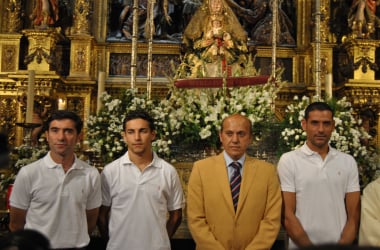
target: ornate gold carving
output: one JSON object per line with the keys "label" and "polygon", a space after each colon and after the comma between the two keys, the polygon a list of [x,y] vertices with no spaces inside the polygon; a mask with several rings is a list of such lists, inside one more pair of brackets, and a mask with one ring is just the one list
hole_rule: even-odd
{"label": "ornate gold carving", "polygon": [[354,69],[354,75],[353,79],[361,81],[362,80],[375,80],[375,72],[378,68],[375,62],[376,48],[380,46],[380,41],[376,40],[354,39],[346,39],[344,45],[350,56],[352,65]]}
{"label": "ornate gold carving", "polygon": [[86,52],[86,48],[84,47],[78,47],[76,50],[75,57],[74,62],[75,60],[74,68],[78,71],[85,71],[86,67],[86,59],[88,56]]}
{"label": "ornate gold carving", "polygon": [[0,34],[0,71],[3,72],[14,72],[18,70],[19,55],[20,39],[22,35],[20,34]]}
{"label": "ornate gold carving", "polygon": [[22,5],[21,0],[10,0],[7,7],[8,15],[7,31],[10,33],[16,33],[20,31],[21,27],[21,18],[20,20],[21,14],[21,7]]}
{"label": "ornate gold carving", "polygon": [[17,69],[17,63],[16,65],[17,59],[17,49],[15,45],[4,45],[2,50],[2,54],[1,71],[9,72],[18,70]]}
{"label": "ornate gold carving", "polygon": [[75,5],[74,22],[73,30],[73,34],[77,35],[79,34],[84,35],[88,35],[90,34],[89,29],[89,21],[90,5],[90,1],[86,0],[78,0],[80,1],[76,1]]}
{"label": "ornate gold carving", "polygon": [[69,37],[71,40],[70,63],[70,77],[81,77],[90,78],[91,69],[92,51],[92,47],[93,37],[89,36],[84,36],[74,35]]}
{"label": "ornate gold carving", "polygon": [[28,64],[28,70],[32,70],[49,71],[54,69],[55,54],[54,52],[56,44],[58,39],[58,35],[57,30],[49,28],[44,30],[23,30],[23,33],[27,36],[29,43],[28,54],[25,58],[25,63]]}
{"label": "ornate gold carving", "polygon": [[0,130],[6,131],[8,136],[8,139],[11,145],[14,145],[15,141],[15,136],[16,132],[14,124],[15,124],[17,116],[18,104],[16,98],[13,96],[0,96]]}

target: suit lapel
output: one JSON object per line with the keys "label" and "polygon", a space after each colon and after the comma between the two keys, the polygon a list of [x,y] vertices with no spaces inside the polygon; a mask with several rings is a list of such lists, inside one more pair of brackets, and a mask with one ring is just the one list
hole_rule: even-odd
{"label": "suit lapel", "polygon": [[[215,167],[216,168],[218,168],[215,172],[215,177],[218,181],[222,195],[226,201],[226,202],[228,204],[228,208],[234,215],[235,213],[233,206],[231,191],[228,176],[226,164],[224,158],[223,153],[222,153],[217,156]],[[220,168],[222,168],[224,169],[220,169]]]}
{"label": "suit lapel", "polygon": [[243,204],[248,195],[249,190],[251,189],[251,185],[253,185],[253,180],[256,174],[256,172],[254,166],[254,159],[247,156],[244,165],[243,169],[242,184],[241,183],[239,198],[237,210],[238,215],[241,205],[239,204]]}

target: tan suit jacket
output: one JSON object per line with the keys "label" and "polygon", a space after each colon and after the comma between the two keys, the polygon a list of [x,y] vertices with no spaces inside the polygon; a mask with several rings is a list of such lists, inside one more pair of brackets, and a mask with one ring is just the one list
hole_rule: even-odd
{"label": "tan suit jacket", "polygon": [[191,174],[188,185],[187,209],[188,225],[198,250],[237,250],[270,249],[278,234],[280,226],[282,200],[279,182],[275,167],[271,164],[247,156],[243,168],[243,172],[237,211],[234,211],[226,164],[224,159],[223,152],[219,155],[195,162]]}

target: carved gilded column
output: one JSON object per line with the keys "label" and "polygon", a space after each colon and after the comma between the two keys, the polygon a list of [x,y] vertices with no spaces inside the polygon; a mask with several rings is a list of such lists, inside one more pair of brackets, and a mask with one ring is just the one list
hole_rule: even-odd
{"label": "carved gilded column", "polygon": [[9,2],[7,8],[7,16],[8,14],[6,30],[9,33],[16,33],[20,32],[22,23],[21,22],[21,8],[22,4],[21,0],[9,0]]}
{"label": "carved gilded column", "polygon": [[90,34],[89,29],[89,25],[90,5],[90,1],[88,0],[77,0],[75,4],[74,15],[74,22],[72,31],[74,35],[75,34],[89,35]]}

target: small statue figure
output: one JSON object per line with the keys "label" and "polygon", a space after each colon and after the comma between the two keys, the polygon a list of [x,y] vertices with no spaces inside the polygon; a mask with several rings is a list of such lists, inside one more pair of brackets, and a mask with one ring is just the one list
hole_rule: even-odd
{"label": "small statue figure", "polygon": [[33,21],[34,28],[35,27],[42,29],[46,29],[49,26],[51,26],[55,24],[55,23],[58,19],[58,0],[35,0],[34,4],[34,8],[32,13],[30,17]]}
{"label": "small statue figure", "polygon": [[[250,36],[252,41],[257,45],[271,45],[272,39],[272,33],[273,11],[273,1],[263,0],[255,1],[255,7],[254,9],[262,11],[262,17],[253,27],[250,32]],[[278,31],[276,35],[277,35],[277,43],[280,45],[290,45],[294,46],[296,44],[291,32],[293,28],[293,24],[281,7],[283,1],[279,0],[278,3],[278,8],[277,27]],[[259,11],[254,11],[257,13]]]}
{"label": "small statue figure", "polygon": [[[143,37],[147,38],[150,32],[155,35],[155,27],[150,31],[148,23],[151,17],[148,15],[150,6],[149,2],[154,0],[143,0],[139,1],[138,12],[139,19],[138,24],[138,37]],[[154,6],[154,10],[153,19],[157,18],[161,15],[163,15],[167,23],[170,24],[173,22],[168,12],[168,0],[162,0],[162,2],[160,1]],[[126,20],[123,25],[122,32],[125,38],[129,40],[132,39],[133,21],[133,13],[131,13]]]}
{"label": "small statue figure", "polygon": [[348,21],[353,33],[354,37],[363,38],[368,38],[375,32],[375,27],[379,27],[380,23],[380,19],[376,15],[376,6],[380,4],[380,0],[353,0],[348,16]]}

